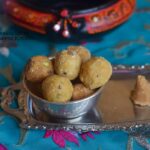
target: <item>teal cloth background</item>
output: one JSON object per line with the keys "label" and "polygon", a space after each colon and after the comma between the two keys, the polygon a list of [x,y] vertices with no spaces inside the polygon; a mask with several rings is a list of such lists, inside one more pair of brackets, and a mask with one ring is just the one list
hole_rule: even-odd
{"label": "teal cloth background", "polygon": [[[25,64],[30,57],[36,55],[48,55],[52,54],[54,49],[58,51],[65,49],[69,45],[77,45],[82,44],[86,47],[91,51],[93,55],[99,56],[103,56],[109,60],[113,64],[139,65],[148,64],[150,63],[150,0],[137,0],[137,8],[135,12],[131,18],[124,24],[116,29],[104,35],[97,35],[89,38],[79,39],[75,41],[69,41],[65,40],[60,42],[60,41],[53,42],[50,37],[46,37],[38,34],[29,32],[18,27],[10,23],[5,16],[2,11],[2,6],[0,9],[0,37],[4,37],[4,33],[9,33],[10,36],[14,34],[18,39],[12,43],[8,44],[8,46],[0,46],[0,68],[1,70],[11,65],[13,72],[12,77],[15,81],[19,81],[22,72]],[[22,145],[17,145],[20,133],[20,129],[16,120],[8,116],[3,117],[3,123],[0,124],[0,142],[4,145],[10,150],[29,150],[34,149],[39,150],[43,149],[48,150],[55,150],[60,148],[53,142],[51,138],[43,139],[44,131],[28,131],[27,135]],[[91,150],[89,149],[98,150],[123,150],[127,149],[127,142],[129,137],[126,133],[119,131],[111,131],[107,132],[103,132],[98,135],[94,135],[95,139],[88,138],[88,140],[84,141],[79,137],[80,146],[79,147],[67,141],[67,146],[72,150]],[[0,70],[0,87],[4,87],[12,84],[13,80],[8,80],[4,74]],[[132,149],[139,150],[145,149],[135,142]],[[19,39],[20,34],[23,39]],[[1,4],[3,0],[0,0]]]}

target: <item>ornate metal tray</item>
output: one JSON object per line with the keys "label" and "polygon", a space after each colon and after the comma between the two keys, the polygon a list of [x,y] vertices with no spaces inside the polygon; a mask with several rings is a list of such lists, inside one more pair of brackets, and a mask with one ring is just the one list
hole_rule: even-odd
{"label": "ornate metal tray", "polygon": [[[116,130],[123,130],[134,133],[135,130],[136,134],[138,132],[144,131],[144,134],[150,127],[150,107],[143,107],[137,106],[132,103],[130,99],[130,93],[134,86],[136,77],[137,75],[142,74],[149,78],[150,70],[150,66],[149,65],[145,66],[129,66],[131,67],[123,66],[114,66],[113,69],[114,69],[112,78],[105,87],[96,108],[94,108],[85,115],[81,117],[73,119],[59,119],[53,118],[49,116],[38,110],[35,105],[29,97],[28,94],[23,87],[21,82],[15,85],[5,88],[2,93],[2,100],[1,105],[4,111],[17,118],[20,122],[20,127],[30,129],[60,129],[82,131],[93,131]],[[11,104],[15,101],[18,105],[18,108],[12,108]]]}

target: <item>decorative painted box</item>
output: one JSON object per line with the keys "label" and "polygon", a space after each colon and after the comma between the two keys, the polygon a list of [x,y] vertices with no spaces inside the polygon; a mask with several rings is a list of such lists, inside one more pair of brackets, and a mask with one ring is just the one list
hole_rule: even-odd
{"label": "decorative painted box", "polygon": [[28,29],[39,33],[46,34],[50,31],[61,35],[64,37],[69,37],[72,35],[83,33],[92,34],[104,32],[114,28],[126,21],[130,17],[134,10],[136,2],[135,0],[89,0],[83,1],[77,0],[73,1],[67,0],[63,1],[57,0],[4,0],[6,11],[14,23],[18,25]]}

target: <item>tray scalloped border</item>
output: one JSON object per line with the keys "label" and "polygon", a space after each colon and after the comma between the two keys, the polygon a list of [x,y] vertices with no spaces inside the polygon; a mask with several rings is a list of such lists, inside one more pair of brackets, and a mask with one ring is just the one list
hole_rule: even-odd
{"label": "tray scalloped border", "polygon": [[[17,118],[21,121],[20,123],[20,127],[28,129],[32,129],[45,130],[49,129],[50,130],[54,129],[57,130],[61,129],[68,130],[75,130],[79,132],[96,131],[116,130],[123,130],[129,132],[135,133],[140,132],[144,132],[150,130],[150,120],[138,121],[133,122],[129,121],[124,123],[122,122],[118,123],[114,123],[110,124],[104,123],[99,124],[97,123],[74,124],[60,123],[62,124],[54,123],[48,123],[39,121],[35,119],[31,115],[27,110],[28,105],[27,100],[28,94],[24,89],[21,82],[16,85],[13,85],[4,89],[2,93],[3,99],[1,102],[1,106],[4,111],[13,116]],[[150,65],[146,64],[148,65],[135,65],[129,66],[121,65],[117,65],[113,66],[113,74],[126,74],[124,73],[131,74],[150,74]],[[15,113],[15,110],[8,110],[9,106],[9,104],[13,99],[13,95],[12,97],[13,90],[20,90],[19,96],[21,104],[23,99],[27,102],[22,105],[22,109],[18,109]]]}

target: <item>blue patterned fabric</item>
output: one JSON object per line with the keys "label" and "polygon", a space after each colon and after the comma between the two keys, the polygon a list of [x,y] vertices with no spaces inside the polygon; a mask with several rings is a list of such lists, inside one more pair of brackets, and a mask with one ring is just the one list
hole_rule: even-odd
{"label": "blue patterned fabric", "polygon": [[[54,49],[58,51],[65,49],[69,45],[78,45],[82,44],[90,50],[93,55],[99,56],[103,56],[109,60],[112,64],[141,65],[150,63],[150,0],[137,0],[137,8],[134,14],[127,22],[116,29],[104,35],[96,35],[89,38],[79,39],[75,41],[52,41],[50,37],[47,37],[21,29],[10,22],[3,13],[2,9],[1,7],[0,14],[0,38],[4,37],[8,33],[15,36],[18,40],[12,41],[7,46],[3,46],[1,39],[0,41],[0,87],[4,87],[9,85],[20,80],[21,75],[24,67],[27,61],[31,56],[38,55],[48,55],[52,54]],[[36,131],[32,130],[28,131],[24,141],[21,145],[17,145],[20,136],[21,130],[17,121],[9,116],[2,116],[0,119],[0,143],[4,145],[9,150],[43,150],[41,149],[50,150],[56,150],[60,148],[53,142],[51,138],[43,138],[44,134],[44,131]],[[88,138],[85,142],[80,136],[79,139],[80,146],[74,145],[73,143],[67,142],[67,145],[65,149],[72,150],[123,150],[127,149],[127,145],[129,137],[128,134],[121,131],[109,131],[94,135],[95,139]],[[142,146],[140,146],[133,138],[133,150],[143,150]],[[4,72],[4,68],[7,68],[9,73],[11,77],[10,78]],[[13,71],[11,76],[11,67]],[[0,0],[1,4],[3,0]]]}

